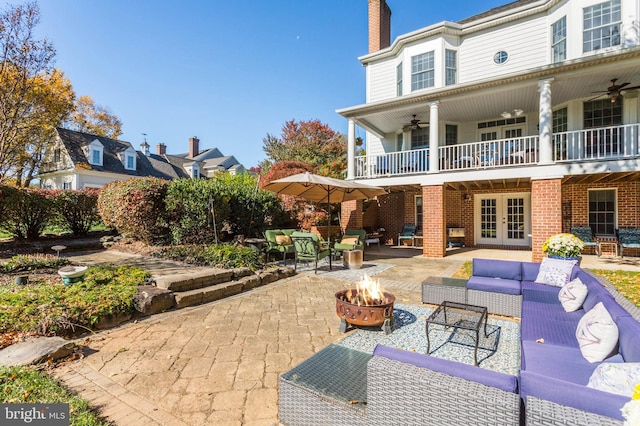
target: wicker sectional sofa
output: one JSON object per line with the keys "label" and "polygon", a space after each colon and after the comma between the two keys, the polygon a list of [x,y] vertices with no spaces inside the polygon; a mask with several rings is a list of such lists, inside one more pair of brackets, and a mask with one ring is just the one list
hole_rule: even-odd
{"label": "wicker sectional sofa", "polygon": [[[359,421],[351,424],[396,425],[435,425],[458,424],[499,425],[622,425],[620,409],[630,398],[586,387],[592,373],[600,363],[589,363],[582,355],[576,337],[576,327],[581,317],[601,301],[619,328],[619,341],[615,352],[603,362],[640,362],[640,311],[610,285],[576,266],[571,273],[571,279],[579,277],[589,290],[582,307],[574,312],[566,313],[558,299],[559,287],[535,283],[540,263],[477,259],[474,263],[474,274],[467,286],[468,302],[482,301],[486,305],[512,309],[516,303],[521,311],[521,369],[517,377],[421,354],[378,345],[367,365],[366,390],[366,413],[358,417]],[[323,420],[313,421],[282,423],[289,424],[323,424]],[[345,413],[345,419],[350,407],[340,407]],[[470,291],[478,292],[479,299],[475,299]],[[493,278],[486,271],[493,271]]]}

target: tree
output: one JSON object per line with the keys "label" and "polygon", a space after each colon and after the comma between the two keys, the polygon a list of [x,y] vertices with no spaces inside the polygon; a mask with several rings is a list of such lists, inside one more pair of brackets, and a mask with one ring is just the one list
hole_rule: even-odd
{"label": "tree", "polygon": [[35,103],[40,101],[39,86],[53,71],[54,47],[46,40],[35,39],[34,30],[40,19],[39,9],[36,3],[28,3],[24,5],[10,6],[0,13],[0,182],[4,181],[11,171],[15,171],[25,159],[25,147],[34,131],[32,120],[42,110],[36,107]]}
{"label": "tree", "polygon": [[268,158],[261,166],[263,170],[267,170],[274,163],[281,161],[299,161],[309,165],[320,174],[340,178],[346,168],[346,142],[343,135],[333,130],[327,125],[322,123],[318,120],[300,121],[290,120],[285,123],[282,129],[282,133],[279,138],[269,134],[263,140],[263,148]]}
{"label": "tree", "polygon": [[113,139],[117,139],[122,133],[122,123],[118,117],[110,112],[108,108],[95,104],[94,100],[89,96],[80,96],[77,101],[75,109],[67,123],[67,127],[82,132]]}

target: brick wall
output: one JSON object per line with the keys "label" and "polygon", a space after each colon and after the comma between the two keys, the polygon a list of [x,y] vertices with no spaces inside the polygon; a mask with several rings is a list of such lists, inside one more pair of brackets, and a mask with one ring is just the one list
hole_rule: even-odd
{"label": "brick wall", "polygon": [[341,219],[342,231],[348,228],[357,229],[363,229],[363,200],[352,200],[350,201],[346,201],[341,203]]}
{"label": "brick wall", "polygon": [[445,188],[441,185],[433,185],[422,187],[423,203],[423,234],[424,238],[423,243],[423,255],[426,257],[439,258],[445,257],[446,252],[445,221],[446,213],[445,209],[446,201]]}
{"label": "brick wall", "polygon": [[[612,183],[600,182],[588,184],[568,184],[563,186],[562,191],[563,215],[563,232],[569,232],[572,226],[588,226],[589,222],[588,214],[589,208],[588,202],[589,196],[589,189],[617,189],[617,227],[640,227],[640,182],[627,182],[621,181]],[[624,251],[631,256],[640,256],[640,250],[628,249]],[[594,251],[587,251],[585,253],[592,254]]]}
{"label": "brick wall", "polygon": [[533,180],[532,185],[531,207],[532,213],[532,259],[535,263],[541,261],[543,257],[542,248],[543,244],[549,236],[562,232],[562,213],[561,209],[562,201],[562,183],[560,178],[555,179]]}
{"label": "brick wall", "polygon": [[385,0],[368,0],[368,19],[369,41],[369,53],[375,52],[390,46],[390,27],[391,11]]}

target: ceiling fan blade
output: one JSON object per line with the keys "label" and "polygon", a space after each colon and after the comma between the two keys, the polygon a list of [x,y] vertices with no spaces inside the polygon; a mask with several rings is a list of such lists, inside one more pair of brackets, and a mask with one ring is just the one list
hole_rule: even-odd
{"label": "ceiling fan blade", "polygon": [[638,89],[640,88],[640,86],[635,86],[631,87],[626,87],[623,89],[619,89],[622,90],[627,91],[631,90]]}
{"label": "ceiling fan blade", "polygon": [[603,93],[592,98],[587,100],[587,102],[590,102],[595,100],[601,97],[606,95],[608,93],[606,92]]}
{"label": "ceiling fan blade", "polygon": [[625,87],[629,85],[630,84],[632,83],[628,82],[624,82],[626,83],[621,83],[623,84],[619,85],[617,89],[620,90]]}

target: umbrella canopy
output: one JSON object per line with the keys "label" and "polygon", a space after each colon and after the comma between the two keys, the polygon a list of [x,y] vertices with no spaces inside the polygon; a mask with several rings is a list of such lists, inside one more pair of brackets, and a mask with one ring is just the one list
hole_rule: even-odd
{"label": "umbrella canopy", "polygon": [[307,172],[272,181],[262,188],[280,194],[295,195],[307,200],[323,203],[340,203],[344,201],[355,200],[368,199],[378,195],[383,195],[387,193],[382,187],[376,187],[352,181],[348,181],[321,176]]}
{"label": "umbrella canopy", "polygon": [[[344,201],[367,199],[379,195],[383,195],[387,193],[383,188],[371,186],[353,181],[348,181],[321,176],[307,172],[272,181],[262,188],[280,194],[295,195],[307,200],[322,203],[328,203],[330,212],[330,203],[340,203]],[[328,230],[330,240],[331,230],[331,222],[329,219]]]}

